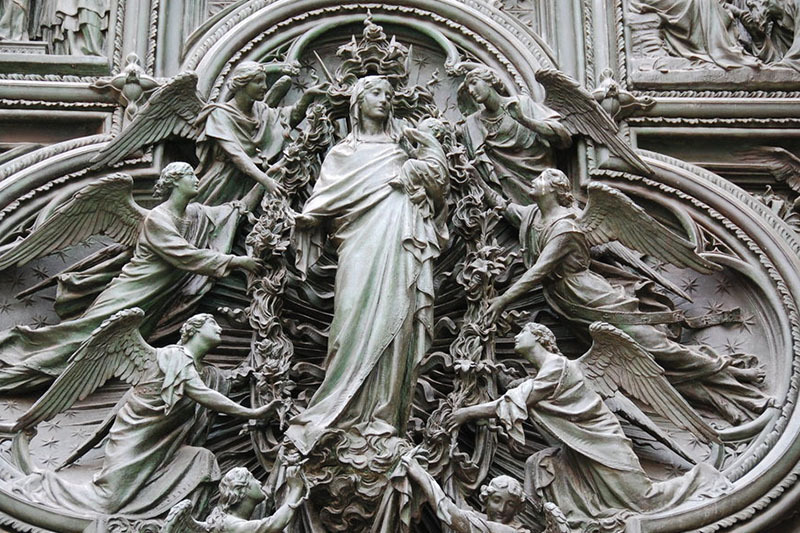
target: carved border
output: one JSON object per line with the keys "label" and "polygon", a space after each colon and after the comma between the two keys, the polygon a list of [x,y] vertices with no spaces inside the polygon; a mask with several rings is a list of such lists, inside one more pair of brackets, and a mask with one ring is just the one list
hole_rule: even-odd
{"label": "carved border", "polygon": [[[107,57],[112,72],[119,70],[122,63],[123,32],[126,7],[128,0],[116,0],[113,25],[114,29],[114,34],[113,47],[109,52]],[[47,74],[43,75],[37,74],[0,74],[0,81],[5,80],[28,81],[57,81],[68,82],[91,83],[101,76],[82,76]]]}
{"label": "carved border", "polygon": [[[734,89],[724,90],[706,90],[702,89],[676,90],[672,89],[656,90],[643,90],[632,88],[631,77],[628,66],[628,41],[624,24],[625,18],[625,11],[624,0],[613,0],[614,19],[615,27],[611,46],[616,46],[618,68],[620,83],[634,94],[638,96],[646,96],[667,98],[672,97],[707,98],[762,98],[766,99],[779,98],[800,98],[800,90],[738,90]],[[589,6],[590,10],[592,0],[583,0],[584,7]]]}
{"label": "carved border", "polygon": [[[245,4],[228,18],[210,29],[207,38],[200,40],[188,54],[181,68],[198,70],[202,75],[210,70],[218,71],[205,75],[214,80],[205,79],[205,85],[212,100],[218,96],[224,79],[234,64],[270,36],[295,24],[307,21],[311,17],[348,11],[365,13],[368,8],[375,13],[416,15],[428,23],[433,22],[438,26],[465,36],[473,45],[475,50],[484,54],[488,52],[510,73],[521,90],[538,90],[533,75],[522,71],[531,69],[531,55],[539,64],[553,66],[554,62],[539,39],[531,30],[508,15],[475,0],[470,0],[456,3],[451,0],[441,0],[441,10],[437,12],[424,2],[382,3],[378,4],[352,3],[344,5],[330,1],[310,0],[292,3],[291,14],[284,18],[270,17],[268,12],[286,8],[287,2],[283,0],[260,0]],[[237,26],[245,27],[246,22],[262,14],[264,20],[272,19],[273,24],[262,22],[264,30],[226,58],[216,57],[215,62],[224,59],[226,63],[213,65],[208,57],[214,57],[214,49],[224,46],[223,38],[234,33]],[[464,20],[472,22],[474,26],[486,28],[484,17],[488,17],[502,28],[487,28],[487,30],[504,42],[515,46],[516,50],[507,57],[478,31],[472,28],[466,23],[459,23],[440,13],[454,8],[463,13]]]}
{"label": "carved border", "polygon": [[[786,397],[775,424],[760,444],[755,449],[749,450],[743,463],[727,474],[732,479],[740,479],[767,457],[779,441],[796,440],[797,434],[784,434],[797,416],[795,410],[800,383],[800,317],[791,286],[800,291],[800,270],[784,265],[783,274],[769,255],[777,255],[795,263],[800,255],[800,241],[794,231],[750,194],[717,175],[698,167],[667,156],[650,152],[642,152],[651,160],[673,167],[676,176],[689,173],[699,177],[698,184],[705,182],[731,196],[729,202],[740,205],[743,212],[752,211],[782,241],[786,243],[794,257],[786,255],[780,249],[779,245],[761,247],[752,237],[723,214],[697,198],[675,187],[651,179],[624,173],[607,173],[607,175],[633,182],[640,182],[691,204],[718,222],[749,249],[758,259],[762,267],[771,279],[782,300],[785,313],[791,326],[792,350],[792,372]],[[711,524],[698,524],[691,515],[702,512],[702,507],[680,513],[680,517],[668,512],[650,519],[643,517],[642,526],[655,521],[652,527],[658,530],[666,524],[679,518],[695,523],[682,522],[681,525],[708,533],[731,527],[765,509],[789,487],[795,484],[800,472],[800,464],[796,464],[782,472],[773,474],[780,477],[769,491],[757,496],[737,510]],[[747,487],[738,487],[732,494],[708,505],[725,508],[725,498],[731,498],[731,505],[737,505],[733,498],[740,495]],[[797,279],[787,280],[784,276],[787,270]],[[708,194],[718,194],[711,189]],[[651,530],[645,526],[642,531]],[[794,461],[798,457],[789,457]],[[773,465],[764,466],[771,469]]]}

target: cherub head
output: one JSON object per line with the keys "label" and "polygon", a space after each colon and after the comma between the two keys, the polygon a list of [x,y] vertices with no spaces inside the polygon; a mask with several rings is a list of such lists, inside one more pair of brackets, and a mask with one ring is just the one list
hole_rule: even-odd
{"label": "cherub head", "polygon": [[196,339],[209,346],[217,346],[221,341],[221,328],[211,314],[203,313],[195,315],[187,320],[182,326],[180,331],[181,337],[180,344],[185,345]]}
{"label": "cherub head", "polygon": [[417,129],[423,132],[428,133],[441,143],[445,142],[448,132],[448,127],[440,120],[432,117],[428,117],[420,122],[417,127]]}
{"label": "cherub head", "polygon": [[182,192],[186,193],[191,197],[196,196],[199,183],[198,179],[194,173],[192,166],[184,162],[172,162],[163,169],[154,187],[154,196],[163,199],[170,196],[175,188],[181,187]]}
{"label": "cherub head", "polygon": [[485,505],[486,513],[489,520],[505,524],[509,524],[515,519],[516,515],[524,509],[526,498],[523,488],[520,482],[515,479],[505,475],[501,475],[492,479],[490,482],[481,489],[480,498],[481,502]]}
{"label": "cherub head", "polygon": [[572,193],[572,186],[569,179],[562,171],[552,168],[547,168],[539,176],[532,181],[532,185],[531,194],[534,199],[551,194],[555,195],[557,203],[564,207],[571,207],[574,203],[574,197]]}
{"label": "cherub head", "polygon": [[219,490],[220,496],[218,505],[223,512],[228,512],[236,507],[248,498],[253,502],[261,502],[266,498],[259,482],[247,468],[241,467],[236,467],[227,472],[220,481],[219,486]]}

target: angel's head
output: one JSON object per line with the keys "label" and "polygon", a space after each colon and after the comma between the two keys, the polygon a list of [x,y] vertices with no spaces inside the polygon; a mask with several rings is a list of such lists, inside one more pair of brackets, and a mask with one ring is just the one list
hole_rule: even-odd
{"label": "angel's head", "polygon": [[553,354],[562,355],[557,345],[556,338],[552,331],[547,327],[541,324],[534,322],[529,322],[523,327],[521,332],[515,338],[515,350],[519,353],[523,355],[536,365],[540,367],[540,362],[536,356],[542,353],[542,349],[546,352]]}
{"label": "angel's head", "polygon": [[554,194],[559,205],[565,207],[571,207],[574,203],[574,197],[572,193],[572,185],[568,177],[560,170],[553,168],[547,168],[538,177],[533,180],[532,185],[531,194],[534,199],[549,194]]}
{"label": "angel's head", "polygon": [[184,162],[172,162],[163,169],[154,187],[154,191],[153,195],[157,198],[165,199],[170,196],[175,189],[179,188],[190,197],[197,196],[199,181],[195,174],[191,165]]}
{"label": "angel's head", "polygon": [[526,502],[526,495],[520,482],[509,476],[502,475],[492,479],[490,482],[481,489],[480,498],[481,502],[485,505],[486,513],[489,519],[504,524],[508,524],[512,522],[517,514],[523,510]]}
{"label": "angel's head", "polygon": [[192,342],[205,345],[209,347],[217,346],[221,341],[221,328],[217,323],[212,315],[207,313],[201,313],[189,318],[182,326],[180,332],[181,336],[180,345],[186,345]]}
{"label": "angel's head", "polygon": [[228,86],[233,95],[243,90],[250,97],[254,100],[263,100],[267,92],[267,78],[264,66],[260,63],[252,61],[244,61],[236,66],[228,82]]}
{"label": "angel's head", "polygon": [[228,512],[247,499],[257,502],[265,500],[265,495],[259,482],[247,468],[241,467],[236,467],[227,472],[222,478],[219,485],[219,492],[220,496],[218,504],[222,511]]}
{"label": "angel's head", "polygon": [[476,103],[480,104],[486,101],[490,96],[493,91],[499,94],[508,95],[508,89],[496,71],[486,66],[480,66],[473,69],[466,74],[465,79],[459,90],[462,94],[465,93]]}

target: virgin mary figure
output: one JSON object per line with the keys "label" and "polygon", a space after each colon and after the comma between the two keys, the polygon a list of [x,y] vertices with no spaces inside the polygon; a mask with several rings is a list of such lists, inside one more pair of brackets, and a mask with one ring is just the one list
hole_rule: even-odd
{"label": "virgin mary figure", "polygon": [[[426,133],[407,127],[393,116],[393,88],[385,78],[371,75],[356,82],[350,101],[351,134],[327,154],[313,191],[297,220],[297,267],[303,273],[319,259],[326,229],[339,254],[335,285],[334,315],[330,329],[325,378],[304,412],[293,419],[286,435],[303,454],[308,454],[329,429],[346,430],[364,436],[403,436],[409,414],[419,363],[432,341],[433,297],[433,262],[447,238],[444,213],[425,208],[429,205],[442,206],[448,178],[444,155],[437,142],[416,153],[408,141]],[[396,185],[410,179],[422,185],[428,198],[409,196],[407,189]]]}

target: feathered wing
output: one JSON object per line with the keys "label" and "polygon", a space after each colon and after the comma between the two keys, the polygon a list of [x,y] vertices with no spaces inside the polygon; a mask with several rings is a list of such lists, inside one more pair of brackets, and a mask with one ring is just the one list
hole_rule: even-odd
{"label": "feathered wing", "polygon": [[149,369],[156,365],[156,350],[144,341],[139,330],[144,318],[144,312],[138,308],[130,308],[116,313],[101,324],[77,350],[64,371],[30,409],[21,416],[13,426],[13,432],[35,426],[39,423],[50,419],[67,409],[77,401],[85,398],[113,377],[117,377],[130,384],[136,384]]}
{"label": "feathered wing", "polygon": [[587,205],[581,215],[579,221],[591,246],[617,241],[628,247],[683,268],[690,268],[700,273],[708,274],[721,269],[719,266],[700,256],[696,251],[693,243],[675,234],[652,217],[620,191],[601,183],[595,182],[589,184]]}
{"label": "feathered wing", "polygon": [[742,154],[744,161],[757,164],[766,168],[769,172],[777,181],[786,183],[794,192],[800,192],[800,158],[783,148],[770,146],[760,146],[747,151]]}
{"label": "feathered wing", "polygon": [[170,510],[165,523],[161,531],[163,533],[211,533],[213,528],[192,518],[192,514],[193,508],[191,500],[183,500]]}
{"label": "feathered wing", "polygon": [[194,124],[198,115],[206,103],[197,91],[198,75],[190,70],[177,75],[153,93],[148,101],[135,116],[133,120],[96,156],[92,160],[93,168],[99,168],[116,163],[142,147],[155,144],[169,137],[174,136],[195,140],[199,134]]}
{"label": "feathered wing", "polygon": [[271,107],[277,107],[292,87],[293,83],[292,79],[289,75],[285,75],[276,80],[272,85],[268,91],[264,99],[265,103]]}
{"label": "feathered wing", "polygon": [[628,396],[649,406],[653,411],[679,427],[683,428],[710,442],[719,442],[719,437],[716,431],[703,420],[700,416],[672,386],[665,377],[663,369],[657,364],[650,354],[641,348],[632,338],[622,331],[607,323],[595,322],[589,327],[593,342],[592,347],[578,362],[589,385],[604,399],[613,398],[621,388]]}
{"label": "feathered wing", "polygon": [[644,174],[652,176],[652,170],[620,135],[618,126],[592,95],[576,81],[560,71],[553,69],[543,69],[536,72],[536,79],[545,89],[545,105],[561,114],[563,123],[572,134],[587,135],[596,142],[603,144],[613,153]]}
{"label": "feathered wing", "polygon": [[88,185],[68,201],[60,206],[25,238],[0,256],[0,270],[16,265],[20,265],[78,243],[94,235],[105,235],[126,246],[131,246],[135,244],[143,221],[149,211],[141,207],[134,201],[132,192],[133,180],[128,174],[114,174],[100,179]]}

